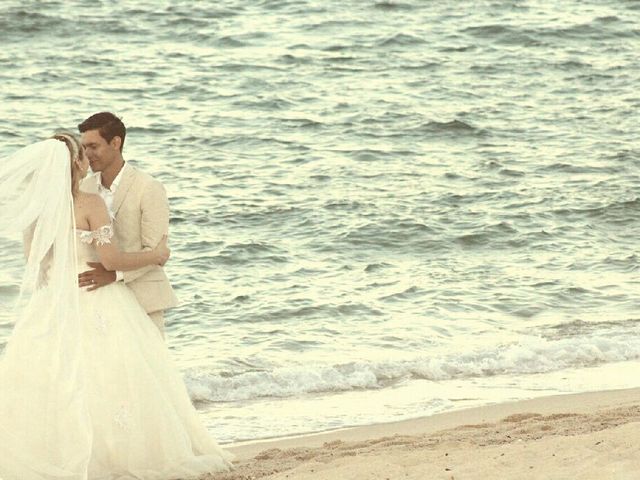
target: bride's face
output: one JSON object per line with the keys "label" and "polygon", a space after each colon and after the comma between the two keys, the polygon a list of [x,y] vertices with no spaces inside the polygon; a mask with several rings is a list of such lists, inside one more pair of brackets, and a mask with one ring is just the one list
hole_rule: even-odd
{"label": "bride's face", "polygon": [[83,147],[80,147],[80,150],[78,158],[76,162],[78,166],[78,169],[80,174],[80,178],[85,178],[88,172],[89,168],[89,161]]}

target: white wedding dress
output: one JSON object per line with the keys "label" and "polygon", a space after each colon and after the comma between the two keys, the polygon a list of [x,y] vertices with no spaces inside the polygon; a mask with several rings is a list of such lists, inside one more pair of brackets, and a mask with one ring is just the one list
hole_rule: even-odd
{"label": "white wedding dress", "polygon": [[[0,480],[115,480],[135,479],[152,480],[191,479],[208,472],[229,470],[232,455],[221,449],[209,435],[191,401],[179,372],[159,331],[140,306],[132,292],[120,281],[91,292],[80,290],[78,330],[69,328],[66,335],[52,334],[56,320],[50,318],[48,285],[36,291],[23,315],[16,325],[0,361]],[[88,261],[98,261],[94,246],[97,232],[77,230],[76,241],[78,270],[86,270]]]}

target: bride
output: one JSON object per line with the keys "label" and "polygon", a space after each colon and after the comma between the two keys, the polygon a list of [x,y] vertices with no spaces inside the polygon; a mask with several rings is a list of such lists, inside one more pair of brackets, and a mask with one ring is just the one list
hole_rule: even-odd
{"label": "bride", "polygon": [[99,196],[79,192],[79,182],[88,172],[88,162],[77,139],[71,134],[62,134],[26,147],[1,162],[0,169],[0,231],[25,232],[26,265],[22,283],[15,326],[0,360],[0,480],[167,480],[196,478],[205,473],[231,469],[231,455],[219,447],[202,424],[161,335],[127,287],[118,282],[90,292],[79,288],[77,276],[89,262],[99,261],[112,270],[130,270],[153,264],[163,264],[170,256],[165,239],[152,252],[123,253],[118,250],[106,206]]}

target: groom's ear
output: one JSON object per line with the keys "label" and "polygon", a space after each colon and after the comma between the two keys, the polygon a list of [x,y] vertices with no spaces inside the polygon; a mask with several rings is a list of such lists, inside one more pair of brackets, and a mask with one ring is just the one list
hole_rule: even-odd
{"label": "groom's ear", "polygon": [[120,150],[120,148],[122,144],[122,138],[119,136],[114,136],[109,143],[114,148],[118,150]]}

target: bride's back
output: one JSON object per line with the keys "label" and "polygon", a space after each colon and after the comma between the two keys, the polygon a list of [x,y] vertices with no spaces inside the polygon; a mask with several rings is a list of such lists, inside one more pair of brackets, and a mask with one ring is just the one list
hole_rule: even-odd
{"label": "bride's back", "polygon": [[91,208],[98,201],[103,201],[98,195],[81,192],[79,192],[74,199],[74,206],[75,228],[81,230],[91,230],[90,220]]}

